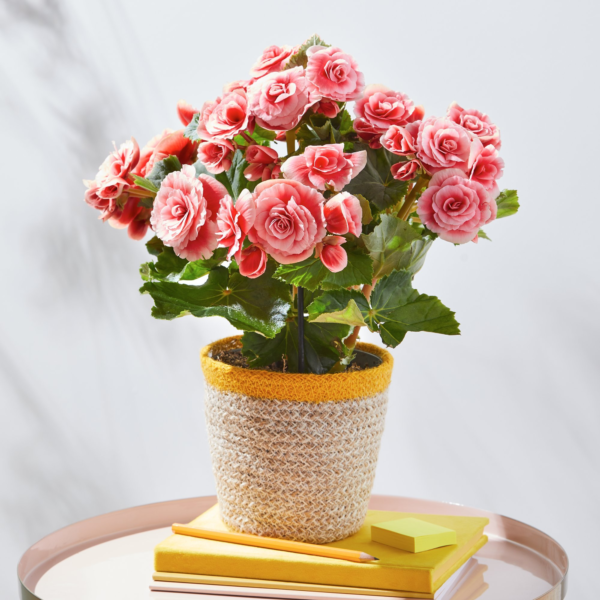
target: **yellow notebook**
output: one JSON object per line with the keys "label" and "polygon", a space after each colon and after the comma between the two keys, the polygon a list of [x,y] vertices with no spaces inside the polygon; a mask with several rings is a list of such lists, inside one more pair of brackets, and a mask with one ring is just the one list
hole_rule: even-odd
{"label": "yellow notebook", "polygon": [[[378,563],[360,563],[260,548],[177,535],[172,535],[155,548],[155,571],[284,581],[430,593],[434,592],[488,540],[482,532],[489,519],[477,517],[463,517],[380,511],[368,511],[364,524],[357,533],[343,540],[327,545],[363,551],[378,557]],[[412,516],[456,531],[458,544],[415,554],[371,541],[371,525]],[[220,518],[217,504],[189,524],[201,528],[229,531]]]}

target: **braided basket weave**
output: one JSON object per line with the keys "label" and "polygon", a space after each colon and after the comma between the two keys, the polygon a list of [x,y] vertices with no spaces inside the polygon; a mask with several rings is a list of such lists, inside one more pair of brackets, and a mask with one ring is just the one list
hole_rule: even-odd
{"label": "braided basket weave", "polygon": [[360,343],[358,348],[377,355],[384,360],[379,367],[356,372],[325,375],[278,373],[244,369],[211,359],[214,352],[240,345],[239,337],[223,339],[204,348],[201,357],[206,383],[205,410],[211,455],[222,519],[231,528],[248,533],[318,543],[326,543],[342,539],[356,532],[364,520],[373,483],[387,405],[387,395],[392,369],[391,354],[375,346]]}

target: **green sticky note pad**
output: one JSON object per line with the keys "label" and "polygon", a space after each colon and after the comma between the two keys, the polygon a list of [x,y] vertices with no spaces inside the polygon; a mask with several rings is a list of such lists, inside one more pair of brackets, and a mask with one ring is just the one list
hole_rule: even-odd
{"label": "green sticky note pad", "polygon": [[371,540],[377,542],[403,550],[415,553],[421,552],[445,546],[457,544],[456,531],[441,526],[414,518],[405,518],[403,519],[379,523],[371,527]]}

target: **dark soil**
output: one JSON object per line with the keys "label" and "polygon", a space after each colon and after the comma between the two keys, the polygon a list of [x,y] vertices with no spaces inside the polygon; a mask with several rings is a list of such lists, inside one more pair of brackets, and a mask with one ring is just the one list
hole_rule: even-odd
{"label": "dark soil", "polygon": [[[250,368],[247,358],[243,355],[239,349],[235,348],[225,348],[212,355],[213,359],[232,366],[243,368]],[[287,366],[287,362],[285,359],[264,367],[260,367],[256,370],[260,370],[285,373],[288,372]],[[353,362],[344,372],[354,372],[363,370],[370,367],[362,366]]]}

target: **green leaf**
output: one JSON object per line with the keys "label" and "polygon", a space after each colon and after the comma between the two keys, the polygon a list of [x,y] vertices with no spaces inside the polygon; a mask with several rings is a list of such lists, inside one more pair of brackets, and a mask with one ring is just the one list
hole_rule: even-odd
{"label": "green leaf", "polygon": [[311,47],[316,45],[320,46],[329,47],[319,36],[315,34],[306,40],[295,54],[290,57],[285,66],[285,70],[300,66],[306,68],[307,64],[307,58],[306,51]]}
{"label": "green leaf", "polygon": [[434,239],[428,238],[424,238],[412,242],[410,249],[404,253],[403,257],[399,260],[397,269],[403,269],[408,271],[414,275],[420,271],[424,264],[427,254],[433,243]]}
{"label": "green leaf", "polygon": [[[202,277],[225,260],[227,253],[227,248],[217,248],[210,259],[204,260],[200,259],[195,261],[189,262],[185,259],[178,257],[172,248],[163,245],[158,238],[153,238],[147,245],[152,243],[152,250],[148,249],[151,253],[158,257],[156,261],[142,264],[140,268],[140,276],[146,281],[165,281],[176,282],[182,280],[194,280]],[[154,240],[158,240],[161,244],[160,249]]]}
{"label": "green leaf", "polygon": [[373,218],[371,207],[369,201],[365,197],[360,194],[356,194],[355,196],[359,201],[361,206],[362,216],[362,221],[361,221],[363,225],[367,225],[372,222]]}
{"label": "green leaf", "polygon": [[153,206],[154,202],[154,198],[146,197],[142,198],[138,198],[138,206],[151,209]]}
{"label": "green leaf", "polygon": [[202,141],[197,132],[198,124],[200,116],[200,113],[196,113],[190,122],[187,126],[184,131],[184,136],[194,142]]}
{"label": "green leaf", "polygon": [[291,304],[288,286],[273,278],[274,265],[270,263],[262,276],[253,280],[245,277],[236,272],[231,273],[224,267],[218,267],[210,271],[207,281],[199,286],[164,281],[160,282],[146,282],[139,291],[152,295],[155,305],[152,310],[152,317],[169,320],[189,314],[199,317],[212,316],[223,316],[237,329],[249,331],[257,331],[268,337],[273,337],[284,327]]}
{"label": "green leaf", "polygon": [[308,306],[307,310],[310,322],[337,323],[346,324],[352,326],[362,326],[366,325],[364,318],[370,309],[368,302],[365,297],[361,292],[354,290],[340,290],[324,293],[319,296]]}
{"label": "green leaf", "polygon": [[349,112],[345,109],[339,113],[337,117],[340,119],[339,130],[341,135],[346,135],[350,133],[354,132],[353,125],[353,121],[351,116]]}
{"label": "green leaf", "polygon": [[395,347],[402,341],[408,331],[425,331],[449,335],[456,335],[460,334],[459,326],[452,311],[442,304],[438,298],[419,293],[412,288],[412,273],[408,271],[396,271],[377,282],[370,299],[371,308],[365,319],[369,327],[373,331],[379,330],[383,341],[386,345]]}
{"label": "green leaf", "polygon": [[156,188],[159,188],[162,182],[168,174],[181,170],[182,166],[179,160],[176,156],[168,156],[168,157],[156,163],[147,178]]}
{"label": "green leaf", "polygon": [[[416,261],[417,256],[423,258],[431,244],[427,245],[419,233],[406,222],[392,215],[382,214],[380,224],[375,227],[372,233],[361,236],[373,262],[374,275],[379,278],[389,274],[394,270],[403,269],[410,269]],[[422,262],[418,267],[422,266]]]}
{"label": "green leaf", "polygon": [[[342,324],[316,323],[305,322],[304,339],[305,363],[306,371],[310,373],[321,374],[328,372],[345,354],[343,348],[343,340],[350,334],[350,327]],[[252,367],[266,366],[280,361],[285,357],[289,372],[298,372],[298,328],[296,319],[290,319],[286,324],[285,328],[272,339],[268,339],[256,333],[244,333],[242,340],[242,351]]]}
{"label": "green leaf", "polygon": [[179,279],[185,281],[196,280],[206,275],[213,269],[222,263],[227,258],[228,248],[217,248],[214,252],[212,257],[208,259],[201,259],[187,263],[180,275]]}
{"label": "green leaf", "polygon": [[516,213],[520,207],[516,190],[503,190],[496,199],[498,209],[497,214],[497,219],[510,216]]}
{"label": "green leaf", "polygon": [[254,125],[254,131],[252,135],[253,139],[263,141],[274,141],[277,135],[275,131],[268,130],[261,127],[257,124]]}
{"label": "green leaf", "polygon": [[165,247],[162,241],[156,235],[145,244],[148,251],[151,255],[156,256],[160,255],[164,248]]}
{"label": "green leaf", "polygon": [[163,246],[161,251],[156,255],[158,259],[154,262],[145,263],[140,266],[140,274],[143,280],[148,281],[178,281],[182,274],[188,264],[187,260],[177,256],[172,247]]}
{"label": "green leaf", "polygon": [[359,248],[348,248],[346,250],[348,257],[348,263],[345,269],[337,273],[333,273],[327,270],[324,282],[344,288],[362,284],[371,284],[373,279],[373,260]]}
{"label": "green leaf", "polygon": [[321,141],[327,143],[336,143],[339,139],[339,131],[335,129],[330,119],[322,114],[312,114],[309,118],[310,125]]}
{"label": "green leaf", "polygon": [[310,256],[309,258],[297,263],[285,265],[280,265],[274,275],[275,277],[292,285],[300,286],[312,291],[316,290],[323,279],[330,273],[320,260]]}
{"label": "green leaf", "polygon": [[158,192],[159,188],[153,184],[150,180],[144,178],[137,175],[133,175],[134,182],[137,186],[147,190],[154,193]]}
{"label": "green leaf", "polygon": [[311,126],[322,142],[329,143],[335,143],[335,140],[332,127],[330,120],[326,120],[322,125],[315,125],[311,120]]}
{"label": "green leaf", "polygon": [[303,151],[306,146],[315,145],[321,145],[323,142],[317,134],[307,123],[303,123],[299,129],[296,134],[296,138],[299,143],[299,150]]}
{"label": "green leaf", "polygon": [[251,183],[244,177],[243,172],[248,165],[244,158],[242,151],[238,149],[234,154],[231,167],[227,172],[221,173],[214,177],[225,186],[234,200],[237,200],[242,190],[248,188]]}
{"label": "green leaf", "polygon": [[[405,195],[407,191],[407,183],[397,180],[392,177],[390,169],[392,165],[400,161],[402,157],[393,154],[382,148],[377,150],[367,147],[367,163],[365,167],[343,190],[353,194],[361,194],[375,205],[379,210],[383,210],[399,202]],[[358,150],[360,145],[354,144],[355,149]]]}
{"label": "green leaf", "polygon": [[480,229],[478,232],[478,237],[485,240],[492,241],[490,237],[486,234],[484,230]]}

